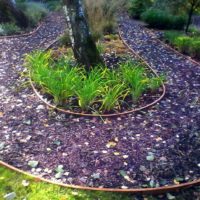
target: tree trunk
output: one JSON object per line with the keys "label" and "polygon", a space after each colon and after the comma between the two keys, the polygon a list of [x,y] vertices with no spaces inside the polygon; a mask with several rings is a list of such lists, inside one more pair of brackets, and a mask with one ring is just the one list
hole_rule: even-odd
{"label": "tree trunk", "polygon": [[103,62],[98,51],[95,43],[89,30],[89,27],[85,16],[85,12],[83,6],[82,0],[63,0],[65,12],[69,25],[71,36],[71,41],[72,47],[74,54],[75,57],[80,64],[84,65],[88,72],[91,68],[91,67]]}
{"label": "tree trunk", "polygon": [[189,27],[191,23],[194,10],[194,6],[196,5],[192,4],[190,10],[188,14],[188,20],[186,26],[185,33],[187,34],[189,30]]}
{"label": "tree trunk", "polygon": [[13,2],[12,0],[0,0],[0,22],[6,22],[14,20],[18,26],[23,27],[21,28],[26,28],[28,25],[28,20],[27,18],[21,10],[19,10]]}

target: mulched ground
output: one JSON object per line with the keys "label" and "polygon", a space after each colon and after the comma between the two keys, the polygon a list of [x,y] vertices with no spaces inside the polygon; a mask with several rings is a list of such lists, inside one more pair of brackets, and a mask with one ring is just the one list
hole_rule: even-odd
{"label": "mulched ground", "polygon": [[[30,88],[25,84],[23,88],[24,79],[20,79],[20,74],[23,70],[22,63],[22,55],[35,49],[46,47],[64,31],[65,25],[63,17],[59,14],[54,14],[47,18],[46,23],[33,35],[28,37],[0,40],[0,136],[0,159],[21,169],[55,180],[55,174],[59,181],[66,183],[91,186],[120,188],[151,187],[190,181],[200,177],[200,109],[199,105],[200,83],[200,67],[196,65],[183,56],[177,55],[157,41],[147,29],[127,18],[121,18],[120,27],[123,37],[131,47],[143,57],[155,69],[160,73],[164,73],[168,79],[166,96],[162,101],[150,109],[121,117],[108,119],[67,116],[46,108],[38,99]],[[31,169],[29,161],[35,161],[36,167]],[[55,170],[60,165],[59,169]]]}

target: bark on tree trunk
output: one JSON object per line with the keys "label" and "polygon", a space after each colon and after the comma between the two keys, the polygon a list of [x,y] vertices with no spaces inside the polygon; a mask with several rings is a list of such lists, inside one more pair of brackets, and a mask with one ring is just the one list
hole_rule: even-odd
{"label": "bark on tree trunk", "polygon": [[15,5],[12,0],[0,0],[0,21],[5,22],[7,22],[11,20],[12,19],[14,19],[17,25],[19,25],[21,27],[26,28],[28,25],[28,20],[27,18],[22,11],[18,9]]}
{"label": "bark on tree trunk", "polygon": [[194,10],[194,6],[196,5],[192,4],[188,15],[188,20],[186,26],[185,33],[188,33],[190,24],[191,24],[193,14]]}
{"label": "bark on tree trunk", "polygon": [[65,11],[67,19],[70,23],[71,35],[71,41],[74,54],[75,57],[79,63],[85,66],[88,71],[92,68],[91,67],[103,62],[100,56],[95,43],[89,30],[89,27],[85,16],[85,12],[83,6],[82,0],[63,0],[64,6]]}

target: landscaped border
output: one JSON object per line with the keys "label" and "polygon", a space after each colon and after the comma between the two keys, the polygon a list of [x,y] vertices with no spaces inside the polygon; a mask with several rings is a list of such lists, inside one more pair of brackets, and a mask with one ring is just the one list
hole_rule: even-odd
{"label": "landscaped border", "polygon": [[142,25],[138,25],[141,26],[145,29],[149,31],[149,32],[153,37],[154,40],[162,44],[167,48],[168,48],[173,51],[179,55],[184,57],[191,61],[193,63],[199,66],[200,68],[200,62],[199,62],[187,55],[180,52],[168,44],[162,40],[158,38],[155,38],[155,34],[153,29],[150,29]]}
{"label": "landscaped border", "polygon": [[[39,93],[35,87],[33,82],[30,77],[29,81],[32,88],[37,97],[45,104],[51,108],[55,109],[63,113],[73,115],[91,117],[115,117],[124,115],[129,114],[143,110],[148,108],[156,104],[160,101],[162,100],[165,95],[166,91],[166,88],[163,82],[162,83],[162,93],[160,97],[151,103],[146,105],[142,107],[136,108],[128,111],[111,114],[95,114],[79,113],[56,107],[58,106],[53,105],[45,100]],[[129,46],[123,39],[121,36],[120,30],[119,32],[119,36],[125,46],[137,57],[149,68],[156,77],[158,77],[158,75],[156,71],[141,57],[134,51]],[[57,40],[56,40],[45,49],[44,51],[48,50]]]}
{"label": "landscaped border", "polygon": [[36,179],[34,180],[45,182],[51,184],[57,185],[63,187],[74,189],[87,190],[92,191],[111,192],[127,193],[140,194],[162,194],[168,192],[177,191],[181,189],[185,189],[190,188],[194,186],[199,186],[200,184],[200,179],[196,180],[187,183],[177,184],[179,185],[166,186],[155,188],[139,188],[131,189],[104,188],[91,187],[74,185],[66,184],[49,180],[44,178],[40,176],[37,176],[19,169],[8,164],[2,161],[0,161],[0,166],[2,166],[14,171],[30,177]]}
{"label": "landscaped border", "polygon": [[[65,184],[57,182],[52,181],[44,178],[40,176],[37,176],[19,169],[8,164],[2,161],[0,161],[0,166],[1,166],[5,167],[14,171],[31,177],[38,181],[41,181],[52,184],[68,188],[84,190],[96,191],[109,192],[118,192],[140,194],[160,194],[168,192],[177,191],[177,190],[189,188],[195,186],[199,186],[200,184],[200,179],[195,180],[190,182],[178,184],[178,185],[165,186],[156,188],[144,188],[126,189],[104,188],[86,187],[82,186]],[[141,59],[151,68],[153,72],[157,75],[157,74],[149,65],[144,59],[131,49],[131,47],[122,39],[120,31],[119,32],[120,38],[121,38],[125,45],[129,48],[131,52]],[[166,89],[163,83],[163,87],[164,91],[163,96],[164,96]],[[57,41],[54,41],[51,45]],[[163,41],[158,40],[161,42]]]}

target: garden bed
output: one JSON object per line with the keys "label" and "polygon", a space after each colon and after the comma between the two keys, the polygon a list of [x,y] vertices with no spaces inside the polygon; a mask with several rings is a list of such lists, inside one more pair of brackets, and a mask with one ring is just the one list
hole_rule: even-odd
{"label": "garden bed", "polygon": [[[111,39],[107,35],[102,43],[98,45],[102,52],[102,56],[106,66],[98,66],[93,68],[87,79],[87,72],[82,68],[74,66],[70,70],[69,61],[71,65],[75,64],[73,57],[69,55],[70,49],[56,47],[57,49],[44,53],[40,52],[27,56],[27,65],[29,66],[31,85],[37,96],[46,104],[52,108],[67,114],[72,114],[86,116],[102,116],[106,117],[113,116],[117,116],[130,113],[148,108],[161,100],[165,93],[165,88],[163,84],[164,79],[158,76],[156,72],[149,66],[140,59],[130,53],[119,38],[114,35],[115,39]],[[46,72],[38,67],[39,60],[37,59],[43,60],[43,66],[49,68]],[[49,77],[51,73],[58,73],[57,77],[54,76],[46,78],[45,73],[48,73]],[[63,72],[59,69],[56,69],[56,66],[62,66],[67,66]],[[59,80],[63,79],[61,73],[65,74],[67,81],[65,80],[58,82]],[[48,66],[52,66],[57,71],[53,71]],[[79,84],[75,85],[79,80],[83,80]],[[35,65],[38,68],[36,69],[30,67]],[[63,81],[64,81],[67,86],[63,87]],[[82,87],[82,85],[86,85],[87,83],[88,87]],[[35,79],[38,84],[33,84]],[[91,84],[95,87],[96,89],[91,88]],[[94,92],[96,94],[90,97]],[[99,97],[103,94],[106,96]],[[137,79],[132,78],[137,76]],[[59,84],[62,87],[58,87]],[[63,99],[63,94],[65,95]]]}
{"label": "garden bed", "polygon": [[[17,40],[15,44],[4,41],[0,48],[7,53],[2,59],[3,63],[0,67],[2,72],[0,81],[1,85],[0,136],[1,140],[0,159],[18,168],[54,181],[82,186],[113,188],[156,188],[160,186],[177,185],[200,179],[199,168],[199,115],[198,94],[199,67],[186,58],[175,53],[157,41],[153,40],[147,31],[128,19],[122,22],[120,28],[124,40],[136,51],[150,63],[153,68],[160,72],[166,72],[168,80],[166,96],[157,104],[149,109],[118,117],[110,118],[96,118],[78,117],[62,114],[51,109],[47,109],[29,87],[22,90],[16,90],[12,84],[22,85],[26,80],[18,78],[16,71],[23,71],[22,64],[22,55],[25,47],[27,51],[36,48],[42,44],[45,47],[59,35],[61,31],[54,30],[53,35],[49,34],[55,21],[54,17],[48,20],[42,36],[38,33],[32,38]],[[7,52],[7,45],[11,50]],[[13,70],[10,66],[17,66]],[[29,41],[29,47],[25,46]],[[34,45],[30,42],[34,40]],[[8,60],[8,56],[13,57]]]}

